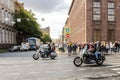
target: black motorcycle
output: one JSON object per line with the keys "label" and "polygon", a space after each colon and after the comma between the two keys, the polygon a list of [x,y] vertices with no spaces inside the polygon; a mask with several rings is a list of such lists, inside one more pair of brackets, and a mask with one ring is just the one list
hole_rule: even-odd
{"label": "black motorcycle", "polygon": [[98,55],[98,59],[96,59],[95,53],[91,53],[88,49],[88,48],[87,44],[82,51],[81,51],[79,56],[75,57],[73,62],[75,66],[79,67],[82,63],[89,64],[97,63],[95,64],[99,65],[102,65],[105,60],[105,55],[102,53]]}
{"label": "black motorcycle", "polygon": [[38,50],[37,51],[34,55],[33,53],[33,59],[37,60],[41,57],[42,58],[48,58],[55,59],[56,56],[57,58],[57,53],[54,51],[52,52],[48,50],[48,46],[44,46],[42,47]]}

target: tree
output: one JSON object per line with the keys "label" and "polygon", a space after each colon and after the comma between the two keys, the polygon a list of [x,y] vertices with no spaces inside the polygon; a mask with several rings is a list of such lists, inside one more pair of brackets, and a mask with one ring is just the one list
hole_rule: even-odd
{"label": "tree", "polygon": [[49,35],[48,34],[44,34],[42,37],[42,41],[43,43],[52,42],[52,41]]}
{"label": "tree", "polygon": [[[20,43],[24,40],[29,37],[36,37],[41,39],[42,33],[40,29],[40,25],[37,23],[37,19],[33,16],[35,16],[34,12],[33,14],[31,10],[29,11],[26,10],[22,8],[20,10],[15,12],[14,16],[15,22],[16,22],[14,26],[15,26],[15,28],[18,32],[17,36],[19,37],[17,37],[18,41],[17,39],[18,43]],[[21,21],[19,22],[17,22],[17,19],[21,19]]]}

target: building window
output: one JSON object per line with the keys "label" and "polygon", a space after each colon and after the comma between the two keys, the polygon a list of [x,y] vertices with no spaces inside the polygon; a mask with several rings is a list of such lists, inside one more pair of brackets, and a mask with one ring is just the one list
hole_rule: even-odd
{"label": "building window", "polygon": [[108,2],[108,8],[115,8],[115,3],[111,2]]}
{"label": "building window", "polygon": [[94,20],[99,21],[100,19],[100,15],[94,15]]}
{"label": "building window", "polygon": [[96,1],[94,2],[93,3],[93,20],[96,21],[100,21],[101,19],[101,2]]}
{"label": "building window", "polygon": [[108,41],[114,41],[114,38],[115,34],[114,29],[108,29],[107,37]]}
{"label": "building window", "polygon": [[115,3],[113,2],[108,2],[108,21],[111,21],[109,22],[114,21],[115,21]]}
{"label": "building window", "polygon": [[100,29],[96,29],[95,31],[94,29],[94,41],[100,41],[101,39],[101,30]]}
{"label": "building window", "polygon": [[94,7],[101,7],[100,2],[95,2],[93,3]]}
{"label": "building window", "polygon": [[108,14],[110,14],[114,15],[115,14],[115,10],[113,9],[108,9]]}
{"label": "building window", "polygon": [[108,16],[108,21],[115,21],[115,16],[109,15]]}
{"label": "building window", "polygon": [[94,8],[94,14],[100,14],[100,8]]}

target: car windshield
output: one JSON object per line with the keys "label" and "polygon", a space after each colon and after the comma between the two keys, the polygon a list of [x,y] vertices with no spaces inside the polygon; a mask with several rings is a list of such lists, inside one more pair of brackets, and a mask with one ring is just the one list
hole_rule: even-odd
{"label": "car windshield", "polygon": [[13,46],[13,48],[17,48],[19,46]]}
{"label": "car windshield", "polygon": [[45,48],[49,46],[46,44],[42,44],[44,45],[40,45],[40,48]]}

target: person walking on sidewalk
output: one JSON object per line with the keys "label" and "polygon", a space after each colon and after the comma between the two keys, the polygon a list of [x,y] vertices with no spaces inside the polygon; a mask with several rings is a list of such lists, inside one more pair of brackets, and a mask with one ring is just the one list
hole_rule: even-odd
{"label": "person walking on sidewalk", "polygon": [[110,45],[110,53],[113,53],[113,49],[114,45],[111,41],[109,45]]}
{"label": "person walking on sidewalk", "polygon": [[67,47],[69,57],[70,56],[72,51],[72,44],[68,44]]}
{"label": "person walking on sidewalk", "polygon": [[73,49],[73,54],[77,54],[77,44],[75,42],[72,47]]}
{"label": "person walking on sidewalk", "polygon": [[105,45],[106,49],[106,53],[108,53],[110,47],[108,42],[107,41]]}

